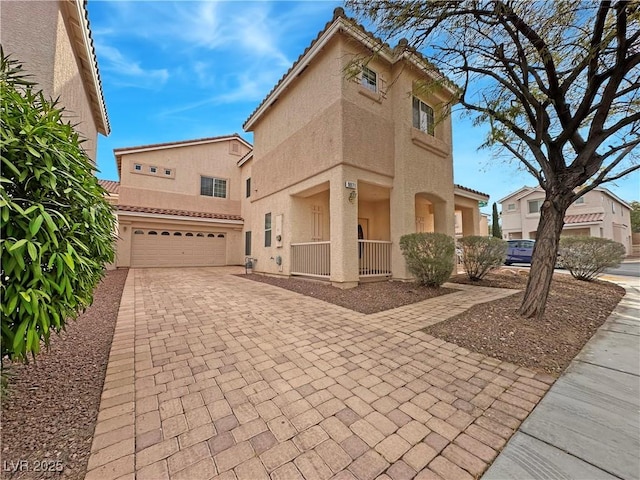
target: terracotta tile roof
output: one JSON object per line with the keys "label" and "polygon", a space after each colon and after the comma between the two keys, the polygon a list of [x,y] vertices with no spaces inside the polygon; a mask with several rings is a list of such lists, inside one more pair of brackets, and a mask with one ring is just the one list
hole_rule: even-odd
{"label": "terracotta tile roof", "polygon": [[[359,32],[363,34],[380,47],[393,54],[393,50],[388,43],[379,38],[369,31],[355,19],[347,16],[342,7],[334,8],[333,17],[318,34],[316,37],[291,66],[286,73],[282,76],[271,90],[262,101],[249,116],[243,125],[243,129],[247,130],[247,125],[267,102],[280,86],[301,62],[304,58],[314,47],[323,36],[331,27],[337,21],[341,19]],[[411,54],[425,67],[442,77],[449,88],[456,89],[457,87],[448,79],[432,64],[421,53],[409,46],[406,39],[400,39],[398,46],[400,50]],[[272,101],[277,101],[277,98]]]}
{"label": "terracotta tile roof", "polygon": [[226,220],[234,220],[243,221],[243,218],[239,215],[222,214],[206,212],[199,212],[180,210],[145,207],[136,206],[118,205],[118,211],[127,212],[144,213],[164,215],[184,216],[185,217],[204,218]]}
{"label": "terracotta tile roof", "polygon": [[604,213],[590,213],[588,214],[566,215],[564,218],[564,223],[567,224],[585,223],[600,222],[604,220]]}
{"label": "terracotta tile roof", "polygon": [[454,184],[454,187],[458,188],[462,190],[489,198],[490,197],[488,194],[466,187],[463,186],[458,184]]}
{"label": "terracotta tile roof", "polygon": [[108,180],[98,179],[98,182],[108,193],[117,195],[119,192],[119,187],[120,185],[118,181]]}
{"label": "terracotta tile roof", "polygon": [[125,147],[114,149],[114,154],[117,155],[120,153],[127,152],[133,150],[174,146],[178,146],[183,144],[202,143],[230,139],[236,139],[241,141],[251,147],[251,144],[244,139],[237,133],[232,133],[234,134],[200,138],[169,142]]}

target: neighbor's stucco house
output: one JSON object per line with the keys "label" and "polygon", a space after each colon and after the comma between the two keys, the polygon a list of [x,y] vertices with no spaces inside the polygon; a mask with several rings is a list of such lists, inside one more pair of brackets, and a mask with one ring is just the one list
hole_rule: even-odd
{"label": "neighbor's stucco house", "polygon": [[[419,93],[418,82],[440,76],[422,57],[402,49],[393,50],[376,40],[338,9],[333,19],[245,122],[245,129],[254,133],[254,147],[237,135],[116,149],[115,155],[120,177],[118,209],[120,223],[117,266],[195,266],[243,264],[247,257],[252,258],[254,271],[273,274],[314,276],[328,279],[338,286],[351,286],[366,278],[410,278],[399,247],[399,238],[405,233],[439,231],[454,237],[456,217],[459,221],[458,233],[479,234],[481,219],[477,202],[489,200],[486,194],[453,184],[451,120],[441,112],[455,93],[448,85],[428,94]],[[351,60],[369,55],[375,50],[377,55],[352,79],[343,72]]]}
{"label": "neighbor's stucco house", "polygon": [[[410,279],[399,245],[400,237],[406,233],[435,231],[454,236],[456,203],[460,199],[459,209],[468,233],[478,233],[480,219],[476,193],[453,187],[452,121],[445,111],[455,94],[454,90],[424,58],[401,45],[393,49],[376,39],[338,8],[333,18],[245,122],[244,129],[254,133],[254,150],[241,166],[242,177],[251,183],[250,195],[243,203],[244,231],[248,253],[257,260],[254,268],[260,272],[285,275],[296,274],[328,278],[336,286],[351,287],[367,276],[390,276],[399,279]],[[363,59],[365,64],[353,77],[344,74],[356,59]],[[439,88],[426,91],[420,86],[432,79],[443,80]]]}
{"label": "neighbor's stucco house", "polygon": [[[583,235],[610,239],[622,243],[625,247],[627,254],[631,253],[631,235],[630,206],[624,201],[605,188],[599,187],[588,192],[578,199],[568,208],[564,220],[565,224],[561,235]],[[545,192],[539,187],[529,187],[525,186],[498,201],[501,205],[502,232],[505,239],[535,239],[540,215],[540,208],[545,198]]]}
{"label": "neighbor's stucco house", "polygon": [[243,260],[241,200],[244,194],[240,187],[240,170],[237,165],[239,160],[251,150],[251,145],[238,135],[233,135],[123,148],[114,150],[120,180],[117,199],[119,228],[116,265],[120,267],[193,266],[205,266],[242,264]]}
{"label": "neighbor's stucco house", "polygon": [[59,105],[65,108],[65,118],[70,121],[85,140],[83,147],[95,164],[96,158],[97,133],[108,135],[110,130],[88,18],[86,2],[81,0],[55,0],[51,1],[0,1],[0,40],[5,53],[23,64],[25,70],[47,97],[59,99]]}

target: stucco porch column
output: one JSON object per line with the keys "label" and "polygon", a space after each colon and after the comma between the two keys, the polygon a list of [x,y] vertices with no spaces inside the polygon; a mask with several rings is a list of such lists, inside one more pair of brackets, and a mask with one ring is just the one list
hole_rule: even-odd
{"label": "stucco porch column", "polygon": [[463,236],[479,235],[480,214],[478,209],[468,208],[461,208],[462,216],[462,232]]}
{"label": "stucco porch column", "polygon": [[357,241],[358,217],[358,204],[356,196],[350,202],[349,197],[353,191],[357,194],[357,190],[346,189],[345,181],[356,181],[356,178],[347,178],[343,169],[337,169],[331,179],[330,184],[330,230],[331,252],[331,272],[330,279],[333,285],[340,288],[351,288],[357,286],[359,282],[358,247]]}

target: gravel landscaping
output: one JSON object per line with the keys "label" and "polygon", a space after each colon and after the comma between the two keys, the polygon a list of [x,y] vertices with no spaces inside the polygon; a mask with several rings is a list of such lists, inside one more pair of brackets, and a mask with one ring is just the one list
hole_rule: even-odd
{"label": "gravel landscaping", "polygon": [[2,402],[1,434],[2,438],[2,479],[36,479],[49,478],[84,479],[104,382],[105,373],[122,292],[128,270],[114,270],[108,272],[95,291],[94,302],[76,321],[71,321],[60,336],[52,335],[49,352],[45,350],[30,364],[15,363],[8,366],[11,376],[9,397]]}
{"label": "gravel landscaping", "polygon": [[275,277],[257,274],[250,274],[246,275],[238,275],[239,277],[269,284],[312,297],[362,313],[369,314],[390,309],[455,292],[456,290],[448,288],[435,288],[419,286],[411,282],[402,282],[392,281],[364,283],[350,289],[342,289],[334,287],[327,282],[293,278]]}

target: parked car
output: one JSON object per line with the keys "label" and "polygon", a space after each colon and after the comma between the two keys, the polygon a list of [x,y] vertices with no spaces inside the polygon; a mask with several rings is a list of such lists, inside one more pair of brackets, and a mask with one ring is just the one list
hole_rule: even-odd
{"label": "parked car", "polygon": [[521,240],[507,240],[508,246],[507,255],[505,261],[505,265],[510,265],[513,263],[531,263],[532,255],[535,242],[534,240]]}

